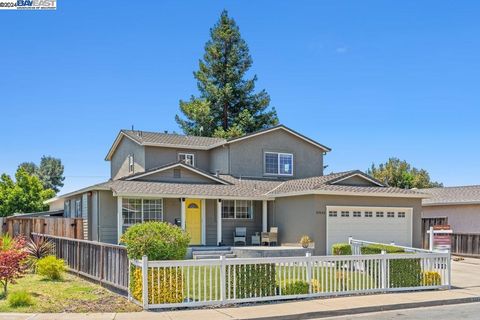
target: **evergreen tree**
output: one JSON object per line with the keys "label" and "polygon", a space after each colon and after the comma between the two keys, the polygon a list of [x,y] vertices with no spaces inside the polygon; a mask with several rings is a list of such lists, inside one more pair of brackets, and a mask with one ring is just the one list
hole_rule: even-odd
{"label": "evergreen tree", "polygon": [[198,97],[193,96],[187,101],[180,101],[180,109],[183,114],[184,118],[176,115],[175,119],[185,134],[194,135],[224,137],[233,137],[267,128],[278,124],[278,118],[274,108],[269,109],[270,98],[265,89],[255,94],[255,83],[257,79],[256,75],[249,79],[245,79],[246,73],[252,65],[252,61],[247,44],[241,37],[239,29],[234,20],[230,18],[224,9],[218,22],[210,31],[211,38],[206,44],[203,59],[199,61],[199,70],[193,73],[200,93]]}

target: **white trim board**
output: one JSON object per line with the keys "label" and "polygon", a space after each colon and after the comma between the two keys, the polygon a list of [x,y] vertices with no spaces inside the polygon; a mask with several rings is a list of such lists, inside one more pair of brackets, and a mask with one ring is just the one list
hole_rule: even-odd
{"label": "white trim board", "polygon": [[371,182],[376,185],[381,187],[385,187],[385,185],[361,173],[357,172],[356,172],[341,178],[330,183],[330,184],[334,185],[339,183],[340,182],[348,179],[354,177],[358,177],[362,178],[367,181]]}

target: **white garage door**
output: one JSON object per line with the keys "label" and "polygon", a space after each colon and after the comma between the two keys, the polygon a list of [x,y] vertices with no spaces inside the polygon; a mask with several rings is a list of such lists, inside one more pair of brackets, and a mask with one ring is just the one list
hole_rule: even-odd
{"label": "white garage door", "polygon": [[356,239],[376,242],[387,243],[393,242],[399,245],[408,246],[412,246],[412,208],[386,207],[363,207],[341,206],[327,206],[326,218],[327,224],[327,252],[331,254],[331,246],[336,243],[343,243],[348,242],[348,237],[351,236]]}

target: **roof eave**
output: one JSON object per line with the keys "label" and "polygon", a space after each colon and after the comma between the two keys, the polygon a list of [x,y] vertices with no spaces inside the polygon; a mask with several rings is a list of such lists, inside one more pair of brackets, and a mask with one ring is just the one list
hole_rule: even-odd
{"label": "roof eave", "polygon": [[422,206],[448,206],[467,205],[480,205],[480,200],[474,200],[472,201],[464,201],[446,202],[440,202],[426,203],[422,203]]}
{"label": "roof eave", "polygon": [[237,196],[207,195],[199,195],[184,193],[186,194],[172,193],[173,194],[167,193],[156,194],[144,193],[120,192],[113,190],[113,196],[120,197],[135,197],[158,198],[184,198],[207,199],[215,199],[236,200],[234,199],[241,200],[274,200],[274,197],[260,196]]}
{"label": "roof eave", "polygon": [[315,190],[305,191],[291,192],[272,195],[274,197],[285,197],[305,195],[333,195],[356,196],[381,197],[404,198],[415,198],[419,199],[428,198],[428,195],[418,194],[389,193],[388,192],[376,193],[366,192],[344,191]]}

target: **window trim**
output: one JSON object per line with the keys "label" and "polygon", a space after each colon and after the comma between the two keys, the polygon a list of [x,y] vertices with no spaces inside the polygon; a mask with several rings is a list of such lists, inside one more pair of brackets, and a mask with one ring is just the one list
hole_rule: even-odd
{"label": "window trim", "polygon": [[192,164],[187,164],[186,160],[184,163],[191,166],[195,167],[195,154],[193,153],[183,152],[179,152],[177,155],[178,162],[183,160],[180,158],[182,155],[185,157],[185,161],[187,158],[187,156],[191,156],[192,160]]}
{"label": "window trim", "polygon": [[[264,169],[264,175],[271,176],[293,176],[294,174],[294,157],[293,153],[280,152],[270,151],[264,151],[263,159]],[[277,155],[277,173],[267,173],[266,170],[266,155],[268,154],[272,154]],[[283,173],[280,173],[280,157],[281,155],[290,156],[291,158],[292,164],[291,173],[287,174]]]}
{"label": "window trim", "polygon": [[128,157],[128,169],[129,173],[134,173],[134,164],[135,166],[134,158],[134,154],[129,154]]}
{"label": "window trim", "polygon": [[[156,221],[164,221],[164,203],[163,198],[150,198],[130,197],[123,197],[121,202],[122,206],[121,211],[121,230],[122,234],[126,231],[125,227],[129,227],[134,225],[138,223],[142,223],[145,221],[144,218],[144,201],[147,200],[158,200],[160,201],[161,211],[161,219]],[[141,221],[133,224],[125,224],[124,220],[123,209],[124,208],[123,203],[126,200],[139,200],[141,201],[140,205]]]}
{"label": "window trim", "polygon": [[[222,213],[221,211],[222,216],[222,220],[253,220],[254,218],[254,202],[253,200],[237,199],[224,199],[226,200],[222,200]],[[251,216],[246,218],[237,218],[237,201],[249,201],[250,203]],[[234,203],[234,215],[232,218],[226,217],[224,217],[223,205],[223,201],[233,201]]]}

